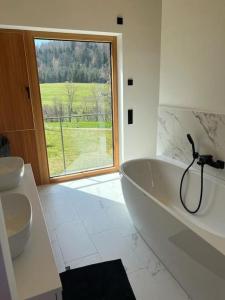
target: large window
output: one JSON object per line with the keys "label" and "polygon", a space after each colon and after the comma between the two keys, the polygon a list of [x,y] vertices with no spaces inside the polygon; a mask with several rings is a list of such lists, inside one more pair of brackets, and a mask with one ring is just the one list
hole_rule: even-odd
{"label": "large window", "polygon": [[47,152],[50,177],[55,177],[92,170],[113,168],[117,163],[118,155],[117,153],[118,149],[116,133],[117,127],[115,115],[115,94],[113,82],[114,78],[112,47],[112,41],[97,41],[71,40],[39,37],[34,39],[41,96],[41,102],[44,125],[44,129]]}

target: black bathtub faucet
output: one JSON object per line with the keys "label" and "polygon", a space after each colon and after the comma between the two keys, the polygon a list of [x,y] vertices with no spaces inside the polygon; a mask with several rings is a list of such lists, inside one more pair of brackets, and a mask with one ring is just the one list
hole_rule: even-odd
{"label": "black bathtub faucet", "polygon": [[201,155],[200,154],[199,159],[197,163],[199,165],[208,165],[214,168],[219,169],[224,169],[224,161],[220,160],[216,160],[216,161],[213,160],[213,156],[211,155]]}
{"label": "black bathtub faucet", "polygon": [[[192,153],[193,159],[189,166],[187,167],[182,176],[180,184],[180,199],[182,204],[186,211],[187,211],[192,214],[193,214],[197,213],[200,209],[202,201],[203,195],[203,185],[204,181],[203,179],[204,165],[208,165],[214,168],[220,169],[224,169],[224,161],[219,160],[215,161],[212,155],[201,155],[197,152],[195,150],[195,145],[193,140],[190,134],[187,134],[188,141],[189,141],[192,147]],[[196,160],[197,159],[198,159],[197,164],[200,165],[201,169],[201,174],[200,191],[200,195],[197,207],[194,209],[189,209],[184,200],[183,201],[182,191],[183,181],[185,176]]]}
{"label": "black bathtub faucet", "polygon": [[214,160],[212,155],[209,154],[205,155],[201,155],[197,152],[195,151],[195,147],[194,142],[190,134],[187,134],[187,136],[188,140],[192,146],[192,151],[193,159],[198,159],[197,164],[201,166],[208,165],[214,168],[219,169],[224,169],[224,165],[225,165],[224,161],[220,160]]}

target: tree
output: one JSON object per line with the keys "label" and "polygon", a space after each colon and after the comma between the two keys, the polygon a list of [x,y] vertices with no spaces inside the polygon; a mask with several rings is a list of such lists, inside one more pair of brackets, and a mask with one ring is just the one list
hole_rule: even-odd
{"label": "tree", "polygon": [[67,99],[67,109],[69,118],[69,122],[71,122],[73,111],[73,103],[75,99],[75,83],[69,82],[67,81],[65,84],[65,88]]}
{"label": "tree", "polygon": [[62,117],[64,113],[64,108],[61,100],[57,97],[53,97],[52,102],[53,100],[53,112],[54,116],[58,117]]}
{"label": "tree", "polygon": [[95,119],[95,121],[100,121],[100,115],[104,113],[104,105],[102,99],[103,101],[101,90],[98,85],[92,84],[91,87],[91,92],[93,99],[93,100],[95,104],[93,107],[93,113],[95,113],[96,114]]}
{"label": "tree", "polygon": [[86,82],[105,83],[109,81],[110,69],[110,48],[109,43],[83,42],[73,41],[58,41],[52,40],[46,41],[40,44],[36,44],[36,48],[38,68],[39,78],[40,83],[47,83],[71,81],[76,82]]}

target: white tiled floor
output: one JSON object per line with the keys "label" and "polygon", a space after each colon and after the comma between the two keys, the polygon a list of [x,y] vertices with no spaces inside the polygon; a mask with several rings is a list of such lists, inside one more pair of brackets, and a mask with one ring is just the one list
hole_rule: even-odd
{"label": "white tiled floor", "polygon": [[126,270],[135,294],[138,300],[187,300],[189,298],[170,274],[164,267],[138,234],[133,226],[123,198],[119,175],[117,174],[111,174],[54,185],[44,186],[39,187],[39,192],[42,203],[51,242],[58,270],[60,272],[64,271],[66,266],[73,268],[79,267],[103,261],[121,258]]}

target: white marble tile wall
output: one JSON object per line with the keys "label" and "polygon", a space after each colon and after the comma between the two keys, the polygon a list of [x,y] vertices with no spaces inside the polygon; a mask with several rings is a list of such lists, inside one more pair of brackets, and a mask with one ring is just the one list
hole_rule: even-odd
{"label": "white marble tile wall", "polygon": [[56,262],[59,272],[65,271],[65,265],[74,268],[81,267],[87,265],[104,261],[121,258],[126,270],[135,294],[138,300],[188,300],[188,296],[145,243],[135,229],[126,207],[122,193],[120,179],[118,174],[107,175],[69,182],[63,184],[51,185],[39,187],[39,192]]}
{"label": "white marble tile wall", "polygon": [[[171,107],[160,106],[158,113],[158,125],[157,148],[157,155],[162,155],[187,163],[191,162],[192,158],[192,148],[186,137],[187,133],[190,133],[196,145],[196,151],[202,154],[212,154],[216,159],[225,160],[225,115],[221,114],[209,113],[196,111],[194,110]],[[204,170],[210,174],[225,179],[225,170],[216,170],[207,166]],[[195,163],[196,169],[198,167]]]}

